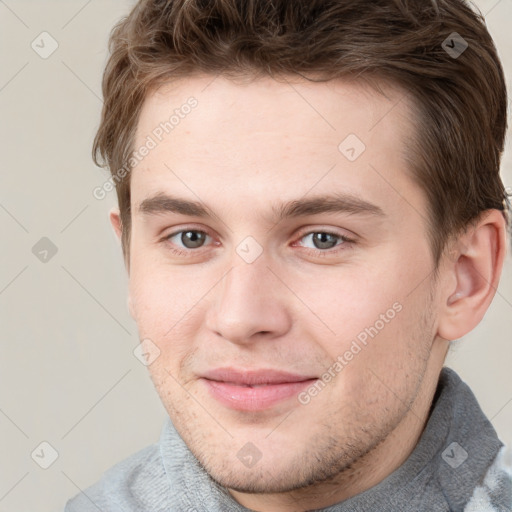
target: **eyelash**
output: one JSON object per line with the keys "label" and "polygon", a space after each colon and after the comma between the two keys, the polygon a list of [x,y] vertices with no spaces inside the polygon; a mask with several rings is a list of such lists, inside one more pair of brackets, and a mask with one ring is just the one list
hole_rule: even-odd
{"label": "eyelash", "polygon": [[[312,231],[307,231],[301,234],[297,241],[299,241],[310,235],[320,233],[329,235],[339,239],[339,243],[336,244],[333,248],[327,249],[316,249],[307,247],[303,247],[302,250],[311,255],[317,257],[327,257],[335,255],[343,251],[351,249],[356,242],[352,239],[342,234],[327,230],[314,230]],[[293,245],[295,245],[295,241]]]}
{"label": "eyelash", "polygon": [[[305,247],[301,249],[317,257],[322,257],[331,256],[343,251],[349,250],[356,242],[352,239],[344,235],[326,230],[306,231],[299,236],[298,242],[307,236],[318,233],[326,234],[337,238],[341,241],[330,249],[321,250]],[[196,250],[192,249],[178,249],[171,246],[170,239],[179,234],[191,231],[191,232],[202,233],[208,237],[212,238],[207,232],[199,229],[186,228],[174,232],[165,236],[162,240],[162,242],[167,243],[172,254],[180,256],[186,256],[193,252],[201,252],[199,251],[205,247],[200,247]]]}

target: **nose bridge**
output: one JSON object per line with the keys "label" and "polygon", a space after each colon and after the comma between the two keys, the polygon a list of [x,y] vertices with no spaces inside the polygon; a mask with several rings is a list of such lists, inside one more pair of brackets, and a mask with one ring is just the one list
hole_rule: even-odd
{"label": "nose bridge", "polygon": [[233,266],[216,289],[215,299],[210,312],[208,326],[213,331],[230,341],[237,343],[249,343],[255,333],[265,333],[268,338],[281,335],[290,327],[289,316],[284,299],[277,289],[278,284],[274,275],[268,268],[266,258],[261,256],[252,262],[248,263],[235,254],[239,262],[234,262]]}
{"label": "nose bridge", "polygon": [[270,283],[272,275],[267,267],[266,259],[260,258],[252,263],[247,263],[243,261],[234,264],[233,268],[224,278],[221,288],[221,296],[219,299],[220,310],[225,318],[238,317],[242,321],[245,315],[249,315],[251,311],[255,313],[262,313],[266,305],[270,305],[275,299],[272,290],[274,283]]}

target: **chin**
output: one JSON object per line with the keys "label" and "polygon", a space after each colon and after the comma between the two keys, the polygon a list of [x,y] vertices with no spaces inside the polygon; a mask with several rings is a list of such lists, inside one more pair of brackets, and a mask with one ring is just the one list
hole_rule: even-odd
{"label": "chin", "polygon": [[215,475],[215,471],[211,472],[207,470],[211,478],[216,482],[223,487],[237,492],[249,494],[270,494],[285,493],[308,487],[316,483],[316,479],[308,479],[294,480],[289,474],[286,481],[276,479],[267,470],[259,471],[258,474],[252,473],[252,469],[246,474],[219,474]]}

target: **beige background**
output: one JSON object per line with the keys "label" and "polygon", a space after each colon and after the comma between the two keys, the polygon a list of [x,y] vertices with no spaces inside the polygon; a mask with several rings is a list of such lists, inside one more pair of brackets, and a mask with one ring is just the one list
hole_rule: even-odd
{"label": "beige background", "polygon": [[[120,250],[107,222],[107,214],[115,199],[112,192],[104,201],[95,200],[91,191],[108,177],[91,163],[90,150],[101,107],[100,78],[105,61],[108,32],[116,20],[128,11],[133,2],[119,0],[59,1],[0,0],[0,96],[1,128],[0,221],[3,248],[0,269],[0,312],[3,337],[0,364],[0,512],[62,511],[66,499],[95,482],[106,468],[157,439],[165,414],[144,367],[132,354],[138,342],[135,326],[128,313],[125,299],[127,286]],[[482,324],[456,347],[448,362],[469,383],[504,441],[512,445],[511,319],[512,315],[512,259],[509,253],[502,282],[492,306]],[[506,69],[508,85],[512,90],[512,0],[481,0],[476,3],[484,13]],[[31,250],[42,237],[50,239],[58,252],[43,263]],[[506,185],[512,186],[512,150],[510,133],[503,168]],[[51,49],[50,36],[38,36],[46,30],[59,46],[46,60],[31,48],[32,40],[40,53]],[[51,449],[39,443],[48,442],[60,455],[46,471],[35,463],[51,462]]]}

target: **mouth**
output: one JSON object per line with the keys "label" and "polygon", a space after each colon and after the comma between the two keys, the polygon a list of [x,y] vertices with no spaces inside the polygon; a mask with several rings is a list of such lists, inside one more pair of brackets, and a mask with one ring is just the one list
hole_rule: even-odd
{"label": "mouth", "polygon": [[241,370],[230,368],[220,368],[205,373],[201,378],[213,398],[228,408],[240,411],[262,411],[297,396],[302,390],[316,381],[317,377],[305,375],[300,375],[274,370]]}

